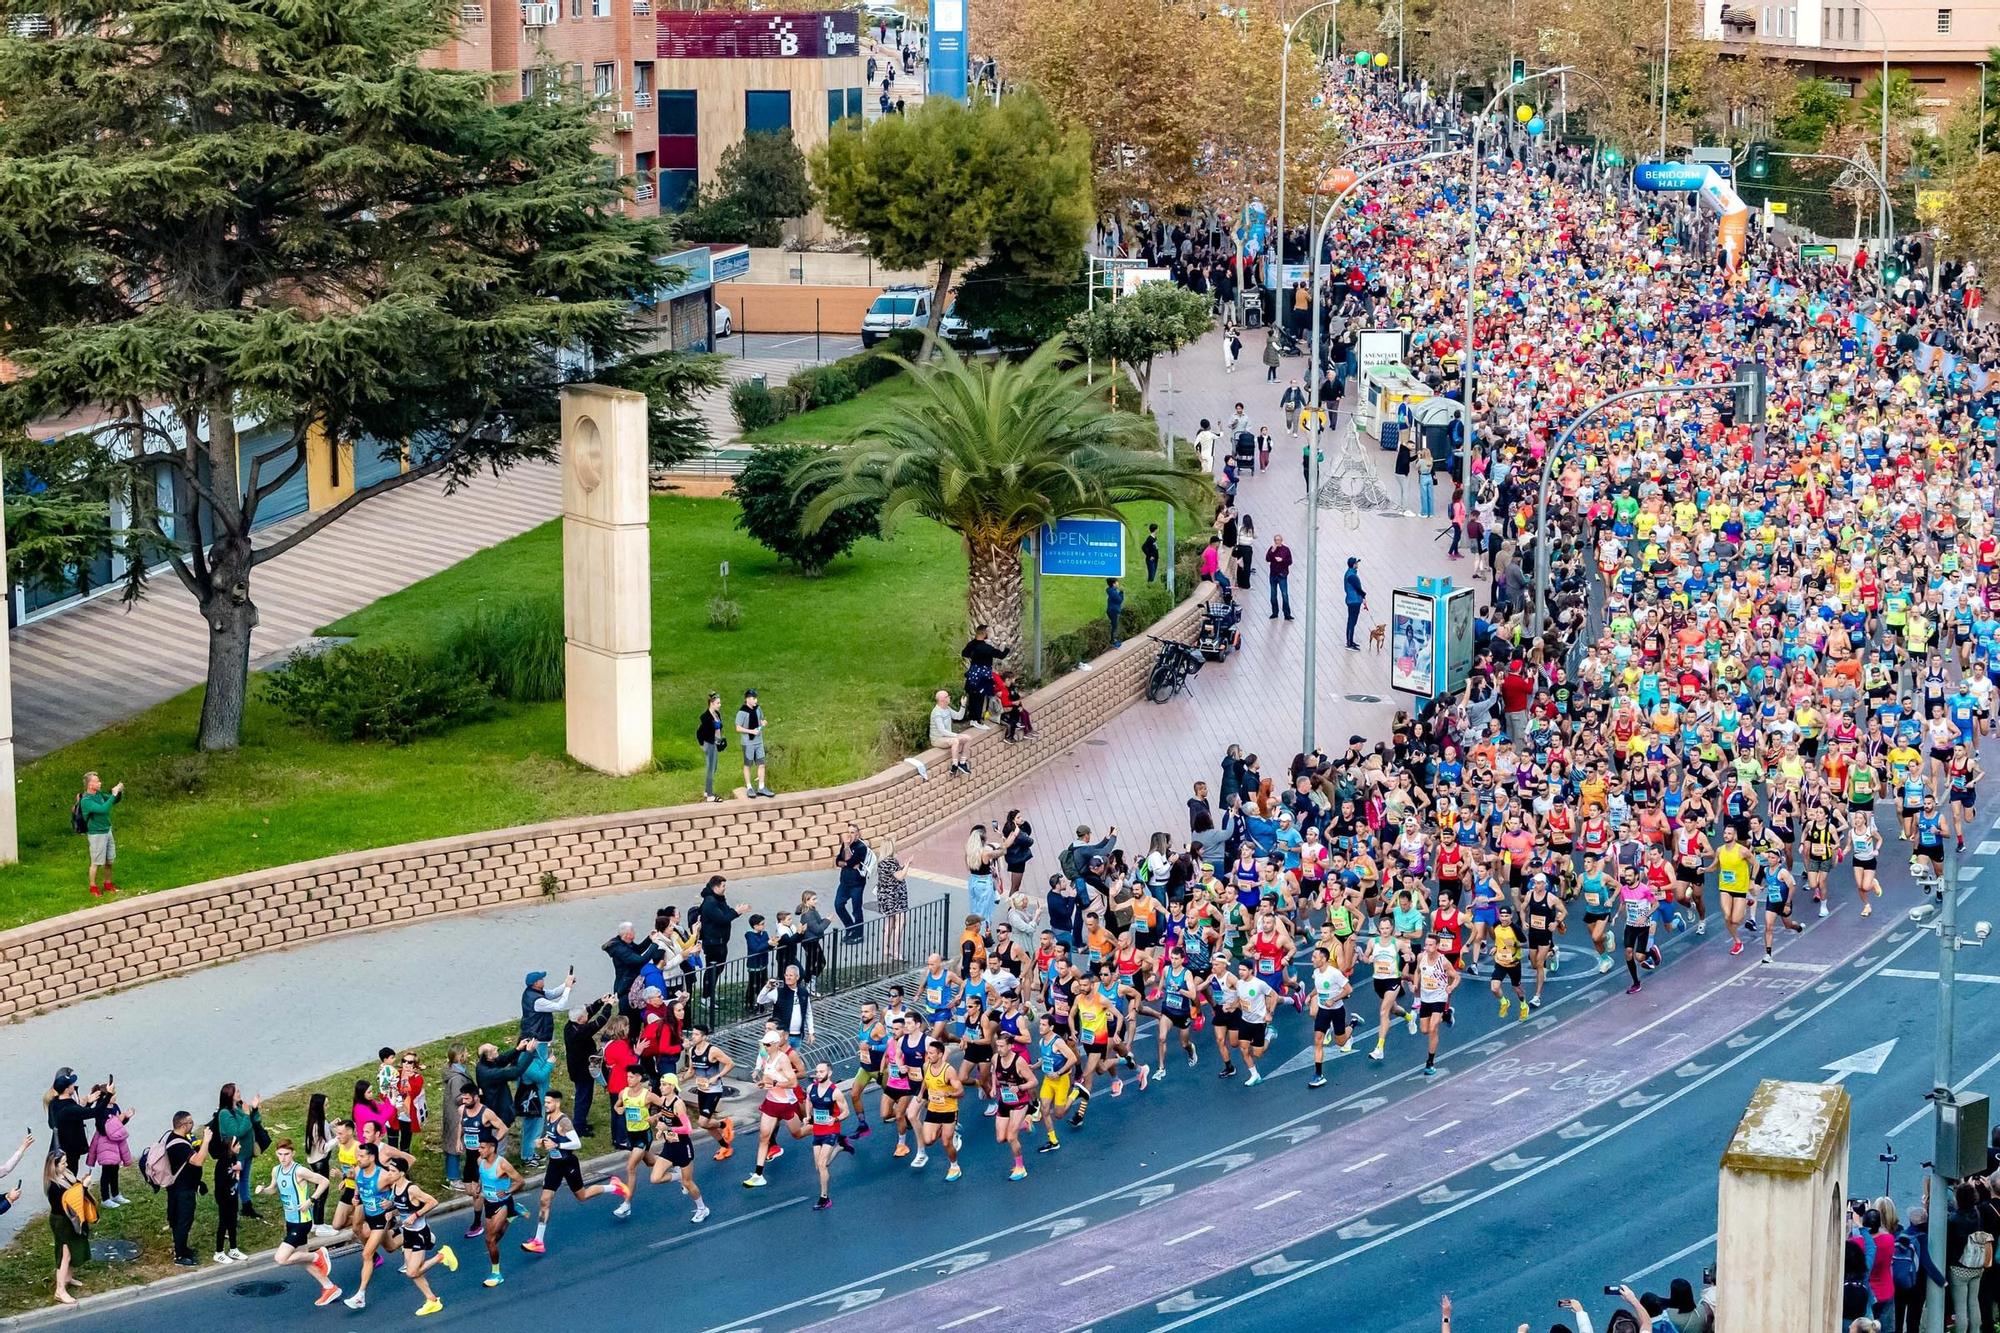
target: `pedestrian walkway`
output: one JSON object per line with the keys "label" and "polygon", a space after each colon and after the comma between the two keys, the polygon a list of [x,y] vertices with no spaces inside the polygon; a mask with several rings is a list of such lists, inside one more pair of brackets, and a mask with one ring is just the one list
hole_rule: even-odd
{"label": "pedestrian walkway", "polygon": [[[1185,802],[1197,778],[1218,789],[1221,757],[1232,743],[1260,756],[1262,772],[1282,782],[1289,762],[1301,749],[1306,586],[1306,510],[1300,439],[1285,437],[1279,398],[1291,378],[1307,376],[1305,358],[1287,358],[1274,384],[1247,353],[1233,374],[1224,372],[1219,332],[1154,368],[1155,411],[1165,417],[1164,386],[1173,383],[1172,409],[1176,433],[1191,438],[1203,417],[1223,429],[1240,400],[1254,425],[1271,425],[1277,440],[1270,471],[1240,481],[1237,508],[1255,519],[1258,566],[1243,601],[1243,648],[1239,653],[1203,669],[1184,696],[1129,708],[1091,737],[991,799],[987,823],[1017,807],[1035,825],[1039,853],[1029,878],[1042,884],[1077,825],[1088,824],[1099,838],[1114,823],[1129,855],[1137,858],[1154,830],[1183,839],[1188,829]],[[1387,513],[1350,516],[1321,512],[1316,742],[1331,755],[1341,754],[1352,734],[1381,740],[1395,711],[1415,702],[1389,689],[1389,656],[1367,646],[1368,629],[1388,621],[1392,588],[1414,586],[1417,577],[1455,575],[1463,584],[1484,567],[1472,559],[1447,560],[1448,541],[1436,539],[1445,521]],[[1281,533],[1297,560],[1289,581],[1295,620],[1269,620],[1264,552]],[[913,851],[911,863],[932,872],[962,875],[964,827],[940,829]],[[1369,603],[1358,629],[1364,649],[1355,653],[1342,647],[1345,616],[1342,576],[1348,556],[1358,556]],[[1384,454],[1364,434],[1360,448],[1392,497],[1397,491]],[[1349,410],[1342,407],[1336,439],[1350,431]],[[1328,443],[1324,468],[1331,470],[1340,446]],[[1450,491],[1440,485],[1435,503],[1442,514]],[[1484,578],[1477,604],[1487,604]]]}

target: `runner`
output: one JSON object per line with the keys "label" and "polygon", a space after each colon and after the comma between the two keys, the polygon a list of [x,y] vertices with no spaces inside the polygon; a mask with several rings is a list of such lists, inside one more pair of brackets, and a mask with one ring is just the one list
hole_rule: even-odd
{"label": "runner", "polygon": [[1327,947],[1316,947],[1313,952],[1311,1012],[1313,1020],[1314,1075],[1306,1086],[1315,1089],[1325,1086],[1324,1056],[1328,1035],[1333,1034],[1336,1049],[1342,1054],[1353,1054],[1353,1030],[1348,1018],[1345,1000],[1352,991],[1350,980],[1337,966],[1332,952]]}
{"label": "runner", "polygon": [[[717,1145],[712,1160],[722,1162],[733,1156],[734,1125],[730,1118],[721,1113],[720,1106],[727,1078],[735,1071],[734,1060],[711,1040],[705,1028],[693,1023],[689,1026],[686,1050],[690,1083],[694,1092],[699,1127],[707,1132]],[[859,1106],[859,1087],[862,1081],[862,1071],[857,1069],[855,1105]],[[864,1014],[873,1013],[874,1005],[864,1005]],[[866,1044],[858,1044],[857,1049],[866,1053]],[[861,1133],[868,1132],[864,1116]]]}
{"label": "runner", "polygon": [[994,1071],[995,1101],[999,1108],[995,1118],[996,1141],[1010,1150],[1013,1162],[1009,1178],[1018,1181],[1027,1177],[1021,1139],[1034,1100],[1034,1073],[1014,1043],[1004,1041],[998,1049]]}
{"label": "runner", "polygon": [[500,1260],[500,1243],[513,1216],[515,1191],[524,1181],[518,1169],[500,1153],[498,1143],[482,1139],[477,1166],[478,1180],[476,1187],[467,1187],[467,1192],[477,1197],[477,1215],[481,1218],[490,1270],[482,1284],[488,1287],[499,1287],[504,1281]]}
{"label": "runner", "polygon": [[[441,1265],[449,1272],[457,1272],[458,1262],[452,1247],[439,1244],[428,1223],[428,1216],[439,1201],[406,1178],[401,1161],[390,1159],[384,1167],[390,1204],[395,1213],[397,1228],[396,1248],[402,1252],[404,1273],[425,1299],[415,1314],[420,1317],[435,1315],[444,1308],[430,1284],[427,1275],[432,1268]],[[346,1304],[355,1309],[361,1308],[352,1297]]]}
{"label": "runner", "polygon": [[1169,1028],[1175,1032],[1189,1069],[1197,1067],[1198,1059],[1190,1031],[1200,1000],[1200,993],[1188,969],[1185,949],[1178,947],[1169,949],[1167,966],[1161,971],[1156,993],[1158,1008],[1151,1011],[1159,1018],[1156,1062],[1152,1074],[1154,1081],[1164,1079]]}
{"label": "runner", "polygon": [[1065,1113],[1072,1096],[1072,1079],[1078,1063],[1076,1055],[1068,1040],[1057,1028],[1051,1015],[1043,1014],[1038,1020],[1040,1032],[1037,1043],[1037,1058],[1042,1077],[1038,1091],[1040,1119],[1047,1140],[1037,1150],[1044,1153],[1057,1151],[1061,1146],[1055,1126]]}
{"label": "runner", "polygon": [[[311,1206],[325,1194],[330,1181],[295,1161],[293,1141],[288,1138],[278,1140],[274,1146],[275,1161],[268,1182],[254,1187],[255,1194],[276,1193],[283,1211],[284,1231],[273,1260],[280,1267],[295,1264],[306,1266],[321,1288],[314,1304],[323,1308],[341,1297],[341,1290],[329,1278],[331,1258],[326,1248],[306,1249],[311,1233]],[[310,1186],[310,1197],[303,1191]]]}
{"label": "runner", "polygon": [[831,1066],[823,1060],[814,1067],[812,1080],[806,1091],[813,1138],[813,1159],[819,1183],[819,1195],[814,1211],[825,1211],[831,1207],[829,1173],[830,1163],[836,1151],[854,1153],[854,1148],[841,1129],[849,1108],[845,1093],[833,1079]]}
{"label": "runner", "polygon": [[1799,934],[1805,928],[1791,918],[1794,883],[1791,871],[1775,853],[1767,851],[1760,856],[1759,876],[1761,880],[1765,907],[1765,936],[1762,962],[1772,963],[1776,936],[1781,928]]}
{"label": "runner", "polygon": [[1393,1017],[1406,1017],[1415,1022],[1415,1010],[1405,1011],[1396,1003],[1404,984],[1405,965],[1415,963],[1408,942],[1394,934],[1394,921],[1383,915],[1376,920],[1377,933],[1368,943],[1366,958],[1371,968],[1380,1011],[1377,1041],[1370,1055],[1371,1060],[1383,1061],[1388,1032]]}
{"label": "runner", "polygon": [[965,1086],[958,1072],[946,1059],[947,1047],[944,1041],[933,1039],[922,1069],[924,1104],[919,1147],[910,1164],[912,1169],[922,1169],[928,1162],[928,1147],[942,1140],[949,1165],[946,1180],[956,1182],[962,1175],[957,1156],[961,1138],[957,1124],[959,1101]]}
{"label": "runner", "polygon": [[[802,1058],[790,1047],[787,1033],[769,1025],[762,1039],[756,1079],[764,1094],[760,1106],[757,1156],[752,1174],[742,1183],[748,1188],[760,1188],[767,1184],[764,1174],[765,1166],[783,1155],[783,1147],[775,1142],[780,1126],[788,1126],[792,1139],[803,1139],[808,1133],[799,1104],[799,1090],[805,1074]],[[688,1184],[687,1191],[697,1202],[697,1220],[708,1212],[698,1193]]]}
{"label": "runner", "polygon": [[1567,907],[1551,890],[1546,875],[1536,874],[1520,907],[1525,924],[1529,960],[1535,972],[1536,985],[1529,1003],[1531,1008],[1541,1007],[1547,976],[1559,966],[1555,938],[1557,932],[1566,930]]}
{"label": "runner", "polygon": [[544,1133],[538,1145],[548,1162],[540,1195],[538,1217],[534,1237],[520,1245],[523,1250],[537,1255],[546,1254],[546,1234],[553,1203],[560,1189],[567,1185],[577,1202],[584,1203],[602,1194],[611,1193],[623,1198],[627,1193],[625,1182],[614,1176],[606,1182],[585,1187],[578,1153],[583,1143],[572,1120],[565,1114],[563,1093],[552,1087],[545,1097],[546,1116]]}
{"label": "runner", "polygon": [[1427,938],[1426,947],[1418,961],[1418,1011],[1420,1027],[1426,1039],[1427,1050],[1424,1072],[1425,1077],[1434,1076],[1440,1028],[1449,1007],[1450,997],[1460,980],[1460,973],[1444,952],[1445,938],[1433,933]]}
{"label": "runner", "polygon": [[1522,982],[1521,939],[1514,926],[1512,908],[1503,904],[1499,909],[1499,919],[1494,929],[1491,992],[1499,1001],[1498,1012],[1501,1019],[1508,1018],[1511,1003],[1502,991],[1503,980],[1512,986],[1515,1001],[1519,1006],[1519,1021],[1527,1022],[1531,1011]]}

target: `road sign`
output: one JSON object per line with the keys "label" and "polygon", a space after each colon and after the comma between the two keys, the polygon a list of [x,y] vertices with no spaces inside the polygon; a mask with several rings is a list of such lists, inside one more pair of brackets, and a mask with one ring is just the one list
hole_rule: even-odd
{"label": "road sign", "polygon": [[1836,246],[1829,244],[1812,244],[1800,246],[1800,255],[1802,259],[1819,261],[1823,262],[1836,260],[1838,256],[1838,251]]}
{"label": "road sign", "polygon": [[1788,203],[1779,201],[1766,200],[1766,207],[1768,212],[1775,215],[1783,215],[1788,213]]}
{"label": "road sign", "polygon": [[968,57],[966,48],[967,20],[965,0],[931,0],[929,16],[929,67],[927,95],[966,101],[968,93]]}
{"label": "road sign", "polygon": [[1043,575],[1106,578],[1123,577],[1125,544],[1123,524],[1117,520],[1084,518],[1065,518],[1052,525],[1043,525],[1040,536],[1040,571]]}

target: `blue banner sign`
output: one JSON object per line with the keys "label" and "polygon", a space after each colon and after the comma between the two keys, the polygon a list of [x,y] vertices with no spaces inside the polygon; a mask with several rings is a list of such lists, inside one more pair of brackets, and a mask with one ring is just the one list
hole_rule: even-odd
{"label": "blue banner sign", "polygon": [[1108,578],[1124,576],[1125,543],[1123,524],[1117,520],[1065,517],[1052,526],[1043,525],[1040,535],[1040,572],[1045,575]]}
{"label": "blue banner sign", "polygon": [[948,97],[964,102],[968,96],[968,70],[966,0],[931,0],[929,12],[929,71],[927,95],[931,97]]}
{"label": "blue banner sign", "polygon": [[1633,184],[1638,190],[1650,192],[1691,192],[1700,189],[1710,168],[1706,163],[1640,163],[1633,168]]}

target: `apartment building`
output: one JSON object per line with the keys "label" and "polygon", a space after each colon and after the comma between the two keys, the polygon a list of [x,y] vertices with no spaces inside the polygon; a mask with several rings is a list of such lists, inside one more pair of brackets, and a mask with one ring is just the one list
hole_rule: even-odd
{"label": "apartment building", "polygon": [[490,72],[498,76],[496,96],[506,102],[536,95],[547,67],[606,100],[606,152],[615,157],[618,172],[638,178],[630,208],[639,213],[658,212],[659,141],[655,75],[657,40],[652,0],[491,0],[461,5],[460,37],[431,57],[437,67]]}
{"label": "apartment building", "polygon": [[1980,68],[1992,47],[2000,44],[2000,5],[1952,0],[1928,0],[1921,4],[1900,0],[1868,0],[1864,3],[1843,3],[1839,0],[1739,0],[1735,3],[1706,0],[1702,35],[1742,54],[1755,50],[1769,58],[1782,59],[1854,96],[1879,73],[1885,42],[1892,68],[1907,70],[1915,86],[1921,114],[1939,122],[1949,105],[1976,90]]}

